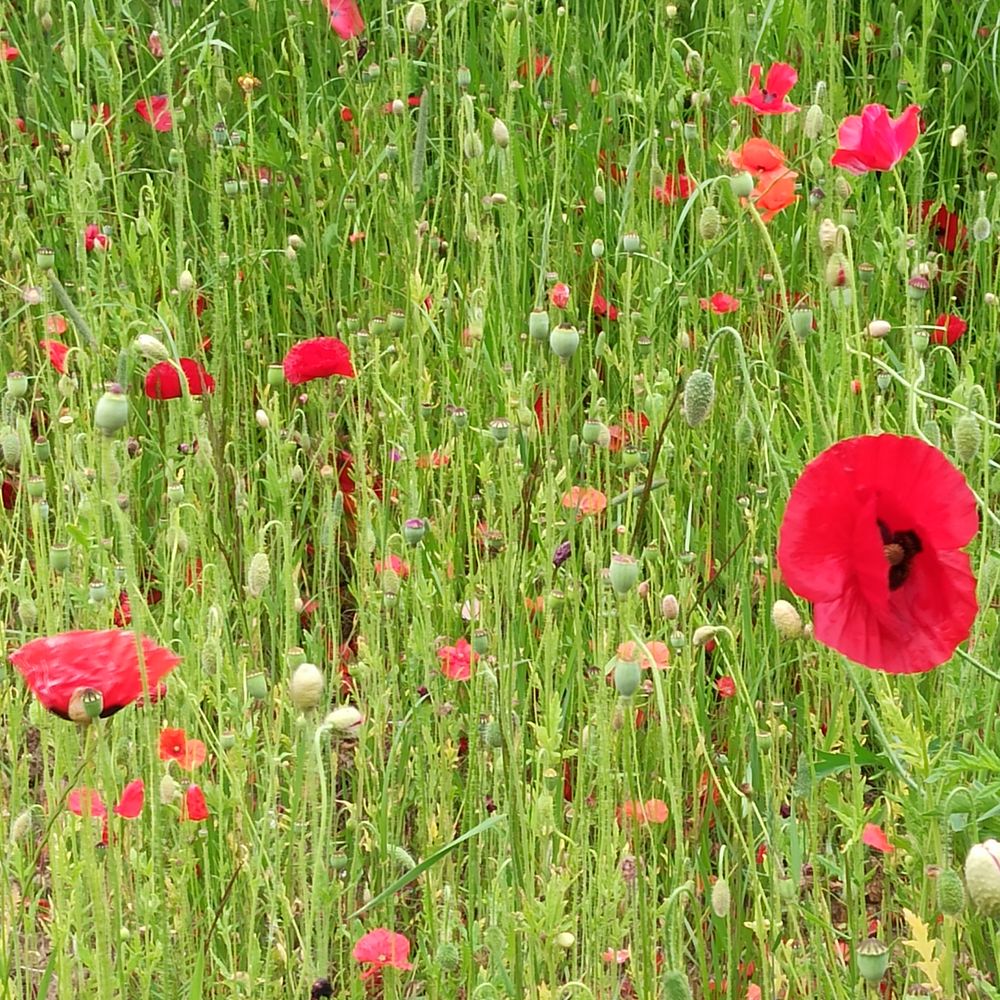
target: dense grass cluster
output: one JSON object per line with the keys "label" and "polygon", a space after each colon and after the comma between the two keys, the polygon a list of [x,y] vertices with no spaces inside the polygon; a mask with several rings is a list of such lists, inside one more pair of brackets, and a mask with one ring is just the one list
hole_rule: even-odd
{"label": "dense grass cluster", "polygon": [[[970,846],[1000,834],[997,659],[996,360],[1000,344],[1000,15],[993,0],[719,3],[360,0],[361,31],[348,2],[32,2],[0,20],[0,367],[8,374],[0,424],[3,473],[0,585],[0,996],[113,998],[284,997],[811,997],[1000,996],[1000,957],[988,913],[964,900],[961,869]],[[812,639],[809,606],[784,586],[774,557],[785,503],[805,463],[838,440],[882,431],[923,438],[959,465],[977,499],[982,527],[969,548],[981,605],[970,637],[948,664],[914,677],[868,671]],[[128,626],[181,657],[162,693],[87,727],[49,715],[5,657],[36,637]],[[922,124],[892,165],[860,174],[832,165],[842,122],[872,103]],[[778,61],[797,71],[784,114],[731,102]],[[347,345],[350,371],[306,381],[293,346],[325,336]]]}

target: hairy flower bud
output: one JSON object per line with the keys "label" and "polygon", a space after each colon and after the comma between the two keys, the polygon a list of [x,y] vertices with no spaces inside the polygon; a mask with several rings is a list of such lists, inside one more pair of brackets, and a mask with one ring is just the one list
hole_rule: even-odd
{"label": "hairy flower bud", "polygon": [[405,25],[408,32],[415,35],[421,33],[427,25],[427,15],[425,5],[421,2],[413,2],[406,13],[405,20]]}
{"label": "hairy flower bud", "polygon": [[290,680],[289,691],[293,705],[300,711],[308,711],[318,706],[322,699],[324,688],[324,678],[322,673],[316,665],[304,661],[295,670]]}
{"label": "hairy flower bud", "polygon": [[712,888],[711,897],[711,904],[714,914],[721,919],[728,917],[731,906],[731,894],[727,879],[720,877],[716,881]]}
{"label": "hairy flower bud", "polygon": [[496,118],[493,123],[492,130],[492,135],[495,145],[502,149],[506,149],[509,144],[510,136],[508,128],[501,118]]}
{"label": "hairy flower bud", "polygon": [[256,553],[251,560],[247,572],[247,581],[246,588],[249,595],[254,598],[260,598],[267,589],[270,582],[270,565],[267,553],[262,551]]}
{"label": "hairy flower bud", "polygon": [[772,621],[779,635],[783,638],[797,638],[802,635],[803,627],[801,618],[796,608],[788,601],[779,599],[772,605]]}
{"label": "hairy flower bud", "polygon": [[820,138],[823,131],[824,121],[824,116],[822,108],[817,104],[813,104],[808,109],[806,113],[803,129],[805,136],[809,139],[814,141]]}
{"label": "hairy flower bud", "polygon": [[996,916],[1000,911],[1000,843],[994,839],[989,839],[983,843],[977,844],[970,849],[965,862],[965,884],[970,899],[980,913],[986,916]]}
{"label": "hairy flower bud", "polygon": [[961,913],[965,905],[965,890],[960,876],[952,868],[945,868],[939,874],[937,880],[937,895],[938,907],[942,914],[949,916],[956,916]]}
{"label": "hairy flower bud", "polygon": [[702,239],[707,242],[717,238],[721,230],[721,220],[719,211],[714,205],[708,205],[702,212],[699,222],[699,233]]}
{"label": "hairy flower bud", "polygon": [[714,401],[715,391],[714,379],[710,372],[702,369],[694,369],[685,383],[683,395],[682,410],[685,419],[689,426],[696,427],[702,424],[708,417]]}
{"label": "hairy flower bud", "polygon": [[817,232],[817,236],[820,248],[824,254],[829,255],[836,249],[838,237],[838,229],[833,220],[828,217],[822,220],[819,224]]}
{"label": "hairy flower bud", "polygon": [[973,414],[965,413],[956,420],[953,429],[953,442],[956,454],[961,462],[968,463],[974,460],[978,454],[982,443],[982,434],[979,422]]}

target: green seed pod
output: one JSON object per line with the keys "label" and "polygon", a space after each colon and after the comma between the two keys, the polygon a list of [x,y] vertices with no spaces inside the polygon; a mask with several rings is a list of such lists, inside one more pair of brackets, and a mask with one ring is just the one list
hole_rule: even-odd
{"label": "green seed pod", "polygon": [[729,181],[732,192],[737,198],[749,198],[754,188],[754,180],[752,175],[748,171],[743,171],[729,178]]}
{"label": "green seed pod", "polygon": [[868,984],[873,986],[878,984],[884,976],[888,966],[889,954],[889,949],[884,943],[874,938],[868,938],[857,946],[855,953],[859,972]]}
{"label": "green seed pod", "polygon": [[419,543],[425,535],[427,528],[427,524],[425,520],[421,518],[411,518],[404,522],[402,530],[404,539],[409,545],[415,545]]}
{"label": "green seed pod", "polygon": [[568,324],[560,324],[549,334],[549,346],[553,353],[563,361],[568,361],[576,352],[579,346],[580,340],[579,332],[572,326]]}
{"label": "green seed pod", "polygon": [[702,369],[696,369],[690,374],[684,388],[682,408],[683,414],[689,426],[696,427],[702,424],[708,417],[714,401],[715,392],[714,379],[711,373]]}
{"label": "green seed pod", "polygon": [[595,445],[600,441],[602,436],[607,430],[606,426],[599,420],[591,419],[587,419],[584,423],[581,433],[581,438],[584,443],[591,446]]}
{"label": "green seed pod", "polygon": [[544,310],[540,309],[535,309],[530,314],[528,323],[529,333],[532,339],[540,343],[546,343],[549,339],[550,326],[548,313]]}
{"label": "green seed pod", "polygon": [[71,560],[69,545],[64,545],[54,544],[50,547],[49,556],[50,565],[53,571],[59,574],[65,573],[69,569]]}
{"label": "green seed pod", "polygon": [[106,437],[112,437],[127,424],[128,416],[128,401],[120,386],[115,383],[109,383],[106,387],[106,391],[97,402],[94,413],[94,425]]}
{"label": "green seed pod", "polygon": [[261,700],[267,696],[268,688],[267,678],[263,672],[256,672],[249,675],[246,680],[248,694],[254,699]]}
{"label": "green seed pod", "polygon": [[978,454],[982,443],[982,434],[979,422],[973,414],[965,413],[956,420],[953,429],[953,441],[955,452],[961,462],[968,463],[974,460]]}
{"label": "green seed pod", "polygon": [[25,397],[27,393],[29,385],[28,378],[24,373],[17,371],[12,371],[7,374],[7,394],[10,399],[21,399]]}
{"label": "green seed pod", "polygon": [[801,340],[805,340],[812,331],[814,316],[812,309],[799,307],[793,310],[791,314],[791,325],[794,333]]}
{"label": "green seed pod", "polygon": [[260,598],[267,589],[270,582],[270,565],[267,553],[262,551],[255,554],[251,560],[247,572],[247,581],[246,588],[249,595],[254,598]]}
{"label": "green seed pod", "polygon": [[937,896],[938,906],[942,914],[949,916],[958,916],[965,907],[965,890],[960,876],[952,868],[946,868],[939,873],[937,881]]}
{"label": "green seed pod", "polygon": [[614,682],[617,693],[623,698],[630,698],[639,687],[641,682],[641,670],[637,661],[617,659],[614,671]]}
{"label": "green seed pod", "polygon": [[640,571],[639,564],[635,557],[622,553],[613,553],[609,571],[610,581],[615,594],[621,597],[628,593],[638,582]]}
{"label": "green seed pod", "polygon": [[38,437],[34,443],[35,458],[41,463],[47,463],[51,458],[51,446],[46,438],[42,437]]}

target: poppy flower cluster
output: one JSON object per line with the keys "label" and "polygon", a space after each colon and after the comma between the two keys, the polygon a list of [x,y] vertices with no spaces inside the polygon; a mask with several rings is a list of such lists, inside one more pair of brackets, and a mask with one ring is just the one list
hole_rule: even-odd
{"label": "poppy flower cluster", "polygon": [[831,163],[859,176],[872,171],[887,171],[892,169],[915,144],[920,128],[919,105],[911,105],[896,119],[891,118],[885,105],[871,104],[864,107],[860,115],[847,116],[841,124],[838,133],[838,147],[831,159]]}
{"label": "poppy flower cluster", "polygon": [[917,438],[886,434],[849,438],[826,449],[806,466],[793,488],[782,521],[777,557],[784,581],[793,592],[813,603],[814,638],[864,666],[895,674],[926,672],[950,659],[958,645],[968,637],[977,612],[976,585],[968,555],[960,551],[976,534],[979,524],[975,497],[962,474],[939,450]]}
{"label": "poppy flower cluster", "polygon": [[767,224],[781,211],[795,203],[799,197],[795,194],[795,185],[799,174],[787,167],[783,151],[763,138],[753,138],[746,141],[740,149],[729,153],[729,161],[735,169],[748,172],[754,177],[755,183],[749,198],[760,213],[763,221]]}
{"label": "poppy flower cluster", "polygon": [[121,629],[103,630],[76,630],[35,639],[11,653],[9,658],[43,706],[61,718],[84,722],[87,714],[82,702],[89,697],[100,696],[100,717],[112,715],[141,697],[145,690],[154,695],[165,676],[179,664],[180,658],[170,650],[157,645],[152,639]]}

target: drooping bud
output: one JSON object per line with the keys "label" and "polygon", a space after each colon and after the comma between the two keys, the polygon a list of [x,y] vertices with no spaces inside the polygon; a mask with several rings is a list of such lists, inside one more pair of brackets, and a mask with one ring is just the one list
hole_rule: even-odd
{"label": "drooping bud", "polygon": [[783,638],[797,638],[802,635],[803,627],[801,618],[796,608],[788,601],[779,599],[772,605],[772,621],[779,635]]}
{"label": "drooping bud", "polygon": [[701,369],[695,369],[688,378],[685,384],[683,395],[682,411],[685,419],[689,426],[696,427],[702,424],[708,417],[714,401],[715,391],[714,379],[709,371]]}
{"label": "drooping bud", "polygon": [[722,877],[717,879],[712,888],[711,897],[711,906],[715,915],[721,919],[725,919],[729,915],[731,907],[731,893],[727,880]]}
{"label": "drooping bud", "polygon": [[427,25],[427,15],[425,5],[421,2],[413,2],[407,11],[405,18],[405,24],[407,31],[411,34],[416,35],[421,33]]}
{"label": "drooping bud", "polygon": [[364,718],[360,711],[352,705],[344,705],[336,708],[326,715],[324,723],[340,735],[349,736],[355,735],[363,722]]}
{"label": "drooping bud", "polygon": [[155,361],[167,360],[170,356],[168,350],[161,340],[149,333],[136,336],[132,345],[136,352],[148,360]]}
{"label": "drooping bud", "polygon": [[673,594],[668,594],[661,600],[661,614],[668,620],[675,620],[679,617],[680,609],[678,598]]}
{"label": "drooping bud", "polygon": [[979,453],[982,442],[982,433],[979,422],[973,414],[964,412],[955,422],[953,429],[953,441],[956,455],[962,463],[968,463],[974,460]]}
{"label": "drooping bud", "polygon": [[993,838],[974,846],[969,850],[965,863],[965,883],[969,898],[979,912],[988,917],[996,916],[1000,911],[1000,843]]}

